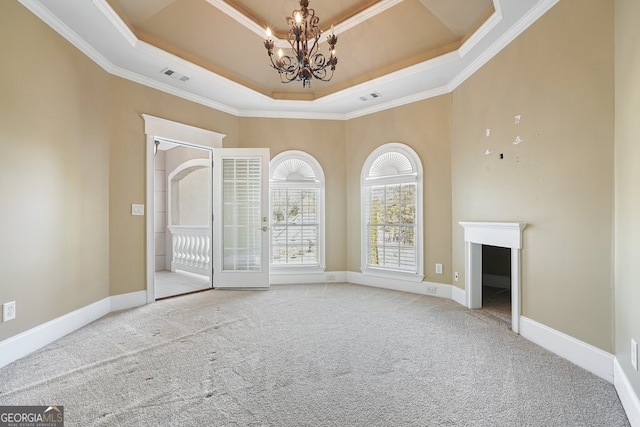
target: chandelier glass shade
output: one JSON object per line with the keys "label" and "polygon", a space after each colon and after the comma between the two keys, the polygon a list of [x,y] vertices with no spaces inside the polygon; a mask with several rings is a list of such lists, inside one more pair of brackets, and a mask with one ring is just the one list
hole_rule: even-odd
{"label": "chandelier glass shade", "polygon": [[313,78],[326,82],[330,81],[334,73],[338,59],[335,55],[335,47],[338,37],[334,34],[332,25],[330,33],[326,40],[329,47],[329,57],[326,56],[319,51],[320,39],[322,32],[318,25],[320,19],[315,14],[314,9],[308,9],[309,0],[300,0],[300,9],[292,11],[292,16],[285,18],[289,27],[289,31],[286,39],[290,45],[291,52],[284,53],[280,48],[275,56],[273,51],[275,46],[271,31],[267,27],[267,37],[264,44],[270,59],[272,67],[277,70],[283,84],[301,80],[304,88],[310,87]]}

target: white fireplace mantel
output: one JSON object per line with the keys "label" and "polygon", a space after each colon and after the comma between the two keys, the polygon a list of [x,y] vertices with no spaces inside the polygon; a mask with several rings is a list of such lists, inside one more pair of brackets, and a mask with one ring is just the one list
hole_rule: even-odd
{"label": "white fireplace mantel", "polygon": [[465,253],[465,283],[466,307],[473,309],[482,307],[482,245],[488,245],[507,248],[511,248],[511,289],[512,331],[519,333],[520,314],[521,262],[520,250],[522,249],[522,233],[528,224],[517,222],[458,222],[464,229]]}

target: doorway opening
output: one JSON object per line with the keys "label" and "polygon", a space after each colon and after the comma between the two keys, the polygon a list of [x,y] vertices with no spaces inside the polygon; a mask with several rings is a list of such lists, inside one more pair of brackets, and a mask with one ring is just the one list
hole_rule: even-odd
{"label": "doorway opening", "polygon": [[482,309],[510,325],[512,316],[511,297],[511,251],[509,248],[487,245],[482,245]]}
{"label": "doorway opening", "polygon": [[[172,271],[173,245],[173,237],[168,227],[175,220],[170,217],[172,204],[181,202],[169,201],[170,178],[182,178],[206,166],[209,168],[209,192],[206,198],[209,209],[207,215],[209,219],[208,228],[212,230],[212,198],[211,193],[212,179],[211,162],[213,149],[222,147],[222,141],[225,135],[203,129],[153,116],[143,114],[146,139],[146,240],[146,282],[147,304],[156,301],[156,282],[164,281],[176,288],[165,291],[159,290],[158,297],[180,294],[187,288],[200,288],[211,289],[212,267],[209,274],[204,274],[200,271],[188,271],[184,265]],[[197,149],[198,154],[190,157],[186,155],[190,150],[180,150],[184,157],[170,155],[167,159],[166,151],[179,147]],[[186,240],[177,247],[179,255],[184,255],[183,246],[201,247],[199,239]],[[206,243],[202,250],[209,253],[209,263],[211,264],[211,249],[206,250]],[[204,172],[199,172],[188,179],[198,181],[197,175]],[[214,235],[209,232],[209,243]],[[198,280],[195,285],[192,283],[194,278]],[[187,187],[199,187],[187,184]],[[184,215],[179,211],[179,217]],[[198,261],[204,261],[199,256]],[[206,279],[198,276],[208,276]]]}
{"label": "doorway opening", "polygon": [[155,265],[154,272],[155,300],[206,290],[212,288],[212,230],[211,223],[212,201],[212,151],[166,140],[155,139],[154,171],[154,259]]}

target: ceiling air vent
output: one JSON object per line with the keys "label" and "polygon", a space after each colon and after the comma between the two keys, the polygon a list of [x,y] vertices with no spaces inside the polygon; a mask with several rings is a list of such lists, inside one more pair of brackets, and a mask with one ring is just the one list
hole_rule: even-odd
{"label": "ceiling air vent", "polygon": [[362,101],[366,101],[379,98],[381,97],[380,93],[376,92],[372,92],[372,93],[362,96],[361,96],[358,98]]}
{"label": "ceiling air vent", "polygon": [[177,72],[167,67],[162,70],[161,69],[161,73],[166,75],[174,79],[184,82],[188,81],[190,78],[187,76]]}

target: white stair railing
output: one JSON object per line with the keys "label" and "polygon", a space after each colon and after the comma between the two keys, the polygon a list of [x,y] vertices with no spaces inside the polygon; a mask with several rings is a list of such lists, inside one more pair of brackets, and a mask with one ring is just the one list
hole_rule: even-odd
{"label": "white stair railing", "polygon": [[172,247],[171,271],[180,270],[209,276],[211,273],[211,240],[210,236],[211,232],[210,228],[205,226],[169,226],[168,229],[171,235]]}

